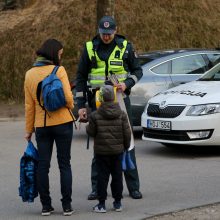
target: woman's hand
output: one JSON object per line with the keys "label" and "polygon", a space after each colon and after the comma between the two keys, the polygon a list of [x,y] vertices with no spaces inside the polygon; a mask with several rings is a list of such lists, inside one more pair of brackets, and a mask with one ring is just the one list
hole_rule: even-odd
{"label": "woman's hand", "polygon": [[25,135],[25,139],[28,141],[30,141],[32,136],[32,133],[26,133]]}

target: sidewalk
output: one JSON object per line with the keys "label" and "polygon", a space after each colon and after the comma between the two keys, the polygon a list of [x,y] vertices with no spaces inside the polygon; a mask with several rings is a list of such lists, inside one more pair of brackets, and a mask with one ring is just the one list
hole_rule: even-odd
{"label": "sidewalk", "polygon": [[220,220],[220,203],[215,203],[217,204],[213,204],[195,208],[183,210],[175,212],[164,214],[148,218],[145,219],[148,220]]}

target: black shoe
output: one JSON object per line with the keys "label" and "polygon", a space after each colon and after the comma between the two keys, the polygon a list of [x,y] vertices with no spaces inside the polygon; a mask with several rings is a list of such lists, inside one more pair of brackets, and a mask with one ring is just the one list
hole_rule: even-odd
{"label": "black shoe", "polygon": [[71,216],[74,212],[74,210],[73,210],[71,205],[66,205],[68,206],[63,206],[63,215],[66,216]]}
{"label": "black shoe", "polygon": [[97,198],[97,193],[93,191],[88,195],[88,200],[96,200]]}
{"label": "black shoe", "polygon": [[41,215],[42,213],[42,216],[48,216],[52,213],[54,212],[54,208],[52,206],[50,207],[43,207],[42,211]]}
{"label": "black shoe", "polygon": [[131,192],[130,191],[130,195],[129,193],[130,197],[132,197],[134,199],[141,199],[142,197],[142,195],[140,191],[136,190]]}

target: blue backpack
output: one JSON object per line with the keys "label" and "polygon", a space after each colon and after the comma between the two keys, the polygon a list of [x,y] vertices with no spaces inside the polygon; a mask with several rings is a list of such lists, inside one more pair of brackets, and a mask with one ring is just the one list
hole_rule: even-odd
{"label": "blue backpack", "polygon": [[[66,104],[65,95],[64,95],[62,82],[60,80],[57,76],[56,73],[59,67],[60,66],[55,66],[51,74],[45,78],[44,77],[43,81],[39,82],[37,89],[37,99],[39,103],[43,110],[51,112],[54,111],[58,110],[60,108],[65,106]],[[41,92],[42,94],[43,104],[41,104]]]}

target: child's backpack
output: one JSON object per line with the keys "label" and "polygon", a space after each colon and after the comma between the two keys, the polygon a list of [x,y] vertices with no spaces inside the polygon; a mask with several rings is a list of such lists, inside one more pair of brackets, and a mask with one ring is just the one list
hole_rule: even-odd
{"label": "child's backpack", "polygon": [[[37,99],[39,103],[39,104],[42,108],[43,109],[47,111],[55,111],[62,107],[64,107],[66,104],[65,95],[64,95],[62,82],[60,80],[56,75],[57,69],[58,71],[59,66],[55,66],[51,74],[45,78],[40,82],[39,83],[37,87]],[[41,93],[42,95],[43,104],[41,104]]]}

